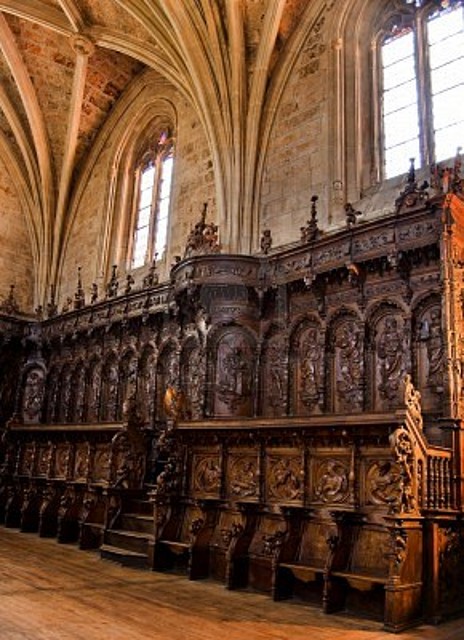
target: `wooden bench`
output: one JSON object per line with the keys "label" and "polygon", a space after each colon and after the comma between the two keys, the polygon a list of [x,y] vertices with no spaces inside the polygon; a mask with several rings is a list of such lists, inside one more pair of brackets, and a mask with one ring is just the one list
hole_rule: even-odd
{"label": "wooden bench", "polygon": [[334,553],[335,546],[338,540],[336,526],[333,520],[325,518],[319,518],[309,515],[300,518],[300,522],[293,525],[290,529],[296,533],[289,536],[288,542],[282,549],[276,572],[276,581],[274,593],[274,599],[278,600],[290,597],[294,592],[295,585],[302,582],[305,588],[310,583],[317,583],[316,590],[318,599],[322,603],[323,581],[323,576],[330,566]]}
{"label": "wooden bench", "polygon": [[235,508],[221,509],[210,543],[210,576],[225,583],[226,588],[231,589],[245,587],[248,579],[248,550],[254,530],[256,518],[254,505],[242,505]]}
{"label": "wooden bench", "polygon": [[[350,529],[346,531],[345,539],[349,541],[350,549],[348,553],[334,561],[326,576],[327,583],[326,594],[326,612],[330,613],[345,608],[358,610],[382,618],[385,604],[385,587],[389,580],[389,569],[390,565],[389,556],[391,552],[391,536],[388,528],[379,524],[366,524],[346,525]],[[369,598],[364,597],[364,592],[370,592]]]}
{"label": "wooden bench", "polygon": [[216,522],[217,517],[216,502],[202,501],[186,501],[170,508],[167,519],[163,526],[158,528],[157,536],[154,542],[153,559],[153,569],[158,570],[185,570],[190,580],[208,577],[209,571],[209,546]]}
{"label": "wooden bench", "polygon": [[259,591],[266,593],[274,594],[275,584],[276,569],[278,565],[281,550],[289,535],[289,525],[287,520],[283,514],[271,513],[262,513],[258,515],[256,528],[250,544],[248,554],[249,558],[248,581],[248,586]]}

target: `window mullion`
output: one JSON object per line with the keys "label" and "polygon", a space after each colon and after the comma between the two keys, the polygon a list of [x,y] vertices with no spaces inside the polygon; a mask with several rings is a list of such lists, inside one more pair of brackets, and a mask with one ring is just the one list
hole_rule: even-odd
{"label": "window mullion", "polygon": [[433,129],[429,124],[433,122],[431,81],[425,14],[422,12],[417,12],[415,18],[416,57],[417,73],[416,72],[419,109],[419,126],[420,134],[421,166],[425,166],[429,165],[433,162],[434,154]]}
{"label": "window mullion", "polygon": [[147,262],[152,262],[154,258],[154,248],[156,239],[157,227],[157,218],[158,212],[159,194],[162,176],[161,175],[162,163],[161,163],[159,154],[158,154],[155,161],[155,177],[152,194],[151,209],[149,235],[149,240],[147,250]]}

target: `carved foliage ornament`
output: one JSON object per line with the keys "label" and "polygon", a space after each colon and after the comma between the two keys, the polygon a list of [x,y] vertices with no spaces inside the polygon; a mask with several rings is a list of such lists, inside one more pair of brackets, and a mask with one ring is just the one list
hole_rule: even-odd
{"label": "carved foliage ornament", "polygon": [[410,513],[415,511],[417,505],[417,501],[414,492],[414,445],[410,435],[404,427],[399,427],[390,435],[390,443],[395,456],[395,460],[397,465],[400,470],[399,487],[397,500],[391,504],[391,513]]}

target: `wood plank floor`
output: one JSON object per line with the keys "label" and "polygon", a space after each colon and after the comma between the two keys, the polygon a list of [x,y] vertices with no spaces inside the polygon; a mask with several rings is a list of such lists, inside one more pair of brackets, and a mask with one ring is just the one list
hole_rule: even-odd
{"label": "wood plank floor", "polygon": [[[325,616],[317,609],[291,601],[276,603],[266,596],[245,592],[227,591],[220,584],[208,581],[190,582],[184,577],[126,569],[100,559],[96,553],[80,551],[75,546],[59,545],[55,540],[41,539],[36,535],[0,528],[0,640],[215,640],[225,638],[231,640],[391,640],[392,635],[383,631],[379,623],[341,615]],[[436,627],[424,626],[400,636],[402,640],[422,639],[431,640],[464,640],[464,619]]]}

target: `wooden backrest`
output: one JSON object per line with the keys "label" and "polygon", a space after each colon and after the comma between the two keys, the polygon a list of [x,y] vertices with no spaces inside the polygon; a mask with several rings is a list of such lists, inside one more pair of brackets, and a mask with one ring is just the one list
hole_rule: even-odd
{"label": "wooden backrest", "polygon": [[380,527],[366,525],[357,527],[354,532],[352,550],[348,567],[349,571],[355,574],[368,575],[379,577],[387,577],[389,572],[389,561],[388,554],[390,550],[390,536],[388,530]]}

